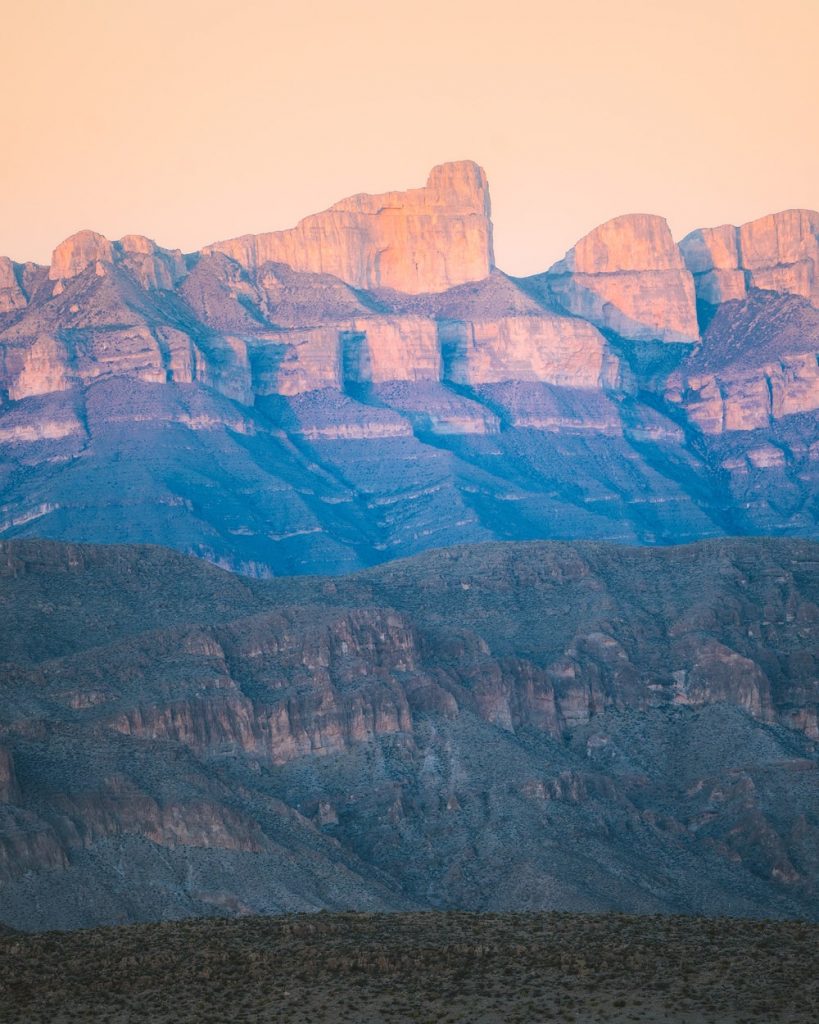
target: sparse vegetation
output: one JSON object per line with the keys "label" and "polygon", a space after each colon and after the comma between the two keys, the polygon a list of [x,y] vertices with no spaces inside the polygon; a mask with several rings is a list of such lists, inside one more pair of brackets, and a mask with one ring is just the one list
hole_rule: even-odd
{"label": "sparse vegetation", "polygon": [[546,914],[472,914],[451,912],[384,915],[320,914],[234,920],[212,919],[0,938],[0,1020],[5,1024],[150,1021],[154,1024],[221,1022],[320,1024],[395,1022],[486,1024],[545,1022],[672,1022],[682,1024],[812,1023],[819,1000],[819,924],[657,916]]}

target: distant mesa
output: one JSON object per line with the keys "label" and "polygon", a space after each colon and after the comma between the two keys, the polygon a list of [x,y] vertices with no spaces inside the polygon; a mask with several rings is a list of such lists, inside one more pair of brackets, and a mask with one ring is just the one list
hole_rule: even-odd
{"label": "distant mesa", "polygon": [[[362,193],[340,201],[326,211],[305,218],[292,229],[255,235],[247,235],[206,246],[201,254],[223,253],[252,272],[269,262],[285,264],[298,271],[332,275],[359,289],[389,288],[409,294],[438,293],[458,285],[486,278],[494,265],[489,190],[484,170],[470,160],[442,164],[431,170],[425,187],[373,196]],[[62,242],[54,251],[49,276],[52,281],[64,281],[80,274],[91,265],[124,262],[146,288],[171,289],[185,274],[185,264],[180,251],[163,249],[143,236],[129,234],[114,244],[97,232],[84,229]]]}
{"label": "distant mesa", "polygon": [[483,169],[469,160],[435,166],[423,188],[346,198],[290,229],[217,242],[187,256],[135,233],[114,240],[85,229],[57,245],[50,268],[0,258],[0,439],[4,485],[0,536],[39,535],[119,541],[126,502],[129,539],[167,543],[251,574],[343,571],[457,542],[530,537],[592,538],[651,544],[746,532],[817,536],[819,373],[819,213],[788,210],[744,225],[701,228],[676,245],[665,219],[645,212],[616,217],[586,233],[550,270],[515,279],[494,266],[488,184]]}
{"label": "distant mesa", "polygon": [[[676,245],[665,218],[649,214],[629,214],[613,218],[589,232],[548,271],[529,279],[554,310],[584,319],[627,340],[699,343],[696,299],[713,305],[745,297],[750,287],[801,296],[819,308],[819,212],[789,209],[737,227],[697,228]],[[360,194],[341,200],[323,212],[308,216],[288,230],[246,235],[206,245],[197,256],[224,255],[253,276],[272,263],[303,273],[329,275],[358,290],[391,290],[410,295],[439,294],[459,286],[485,280],[495,268],[489,187],[484,170],[471,160],[442,163],[431,170],[425,187],[376,195]],[[130,234],[115,242],[92,230],[82,230],[63,241],[54,251],[48,275],[59,295],[63,282],[77,276],[93,265],[101,276],[106,265],[121,265],[147,290],[173,290],[188,274],[181,250],[162,248],[145,236]],[[15,277],[14,264],[7,258],[0,259],[0,314],[25,307],[27,298]]]}

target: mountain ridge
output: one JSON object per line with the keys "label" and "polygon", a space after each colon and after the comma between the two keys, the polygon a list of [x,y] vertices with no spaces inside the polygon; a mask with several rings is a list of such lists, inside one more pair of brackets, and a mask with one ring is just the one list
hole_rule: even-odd
{"label": "mountain ridge", "polygon": [[0,544],[0,919],[16,928],[62,928],[190,915],[332,908],[602,909],[817,917],[819,734],[815,652],[819,619],[819,544],[803,540],[717,539],[686,548],[633,548],[597,543],[487,544],[430,552],[347,577],[242,578],[166,549],[24,540]]}
{"label": "mountain ridge", "polygon": [[[271,249],[254,256],[215,245],[188,257],[134,234],[115,242],[85,231],[58,246],[50,268],[0,264],[0,536],[40,535],[66,539],[165,543],[248,573],[345,572],[432,547],[491,539],[596,538],[651,545],[735,533],[817,536],[816,475],[819,458],[819,326],[815,290],[818,221],[808,212],[782,213],[736,229],[706,229],[676,245],[663,218],[641,214],[616,218],[590,232],[551,270],[520,280],[493,267],[489,189],[478,165],[465,161],[437,167],[424,189],[346,200],[311,220],[285,243],[301,255]],[[346,273],[349,280],[267,259],[271,255]],[[721,274],[734,282],[721,293],[714,282]]]}

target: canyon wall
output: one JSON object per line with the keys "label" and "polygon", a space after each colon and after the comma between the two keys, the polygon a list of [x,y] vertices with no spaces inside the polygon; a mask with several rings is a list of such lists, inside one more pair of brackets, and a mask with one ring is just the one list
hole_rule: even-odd
{"label": "canyon wall", "polygon": [[547,291],[568,312],[634,341],[695,342],[699,340],[693,280],[665,220],[660,217],[634,214],[616,218],[594,229],[550,269],[544,280]]}

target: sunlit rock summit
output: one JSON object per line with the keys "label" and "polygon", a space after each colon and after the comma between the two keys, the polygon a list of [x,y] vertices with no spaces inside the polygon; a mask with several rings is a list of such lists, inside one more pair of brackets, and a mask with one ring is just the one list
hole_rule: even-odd
{"label": "sunlit rock summit", "polygon": [[350,197],[286,230],[232,238],[187,255],[135,233],[113,240],[86,229],[58,244],[49,268],[0,258],[0,538],[34,535],[71,540],[158,542],[255,574],[348,570],[462,540],[598,538],[650,544],[749,532],[816,536],[819,384],[819,213],[788,210],[739,227],[702,228],[676,244],[662,216],[627,213],[592,230],[549,270],[519,280],[494,267],[488,179],[475,162],[461,161],[434,167],[422,189]]}
{"label": "sunlit rock summit", "polygon": [[616,218],[600,226],[579,241],[564,259],[552,267],[546,278],[546,286],[567,311],[632,340],[658,340],[674,342],[697,342],[699,337],[693,282],[664,218],[647,215],[629,215]]}
{"label": "sunlit rock summit", "polygon": [[730,225],[694,231],[679,243],[686,264],[694,275],[698,294],[703,301],[714,304],[744,298],[752,288],[802,296],[819,308],[819,212],[805,210],[791,210],[757,219],[738,228]]}
{"label": "sunlit rock summit", "polygon": [[222,252],[250,271],[269,262],[285,263],[299,271],[331,274],[361,289],[390,288],[413,294],[444,291],[456,285],[485,278],[493,265],[489,191],[484,170],[470,160],[436,166],[430,173],[425,188],[373,196],[362,194],[340,201],[324,212],[304,219],[292,230],[245,236],[205,247],[204,253]]}

